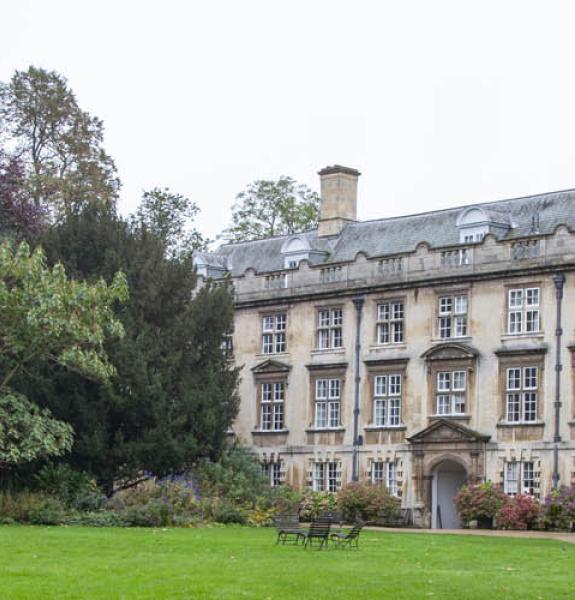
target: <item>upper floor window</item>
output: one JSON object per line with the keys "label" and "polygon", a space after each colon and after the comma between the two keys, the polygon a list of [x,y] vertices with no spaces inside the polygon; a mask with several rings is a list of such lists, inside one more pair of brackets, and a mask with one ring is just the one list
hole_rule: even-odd
{"label": "upper floor window", "polygon": [[266,382],[261,384],[261,431],[279,431],[284,429],[284,414],[285,386],[284,382]]}
{"label": "upper floor window", "polygon": [[334,461],[328,462],[316,462],[313,464],[312,481],[312,489],[315,491],[321,491],[336,492],[340,485],[341,475],[339,466],[339,462]]}
{"label": "upper floor window", "polygon": [[504,491],[507,495],[512,496],[519,494],[533,495],[535,490],[535,474],[534,463],[530,461],[526,461],[520,462],[515,461],[511,462],[506,462],[504,466]]}
{"label": "upper floor window", "polygon": [[267,275],[264,280],[266,289],[274,289],[287,288],[287,273],[280,273],[279,274]]}
{"label": "upper floor window", "polygon": [[512,260],[521,260],[535,258],[540,255],[540,240],[521,240],[512,244],[511,249],[511,256]]}
{"label": "upper floor window", "polygon": [[511,423],[530,422],[536,421],[537,417],[537,398],[539,382],[538,368],[533,366],[526,367],[516,367],[508,368],[506,372],[506,420]]}
{"label": "upper floor window", "polygon": [[397,470],[395,462],[376,461],[372,463],[372,484],[381,484],[385,485],[387,489],[392,496],[398,496]]}
{"label": "upper floor window", "polygon": [[315,389],[314,426],[319,429],[340,427],[340,415],[341,411],[340,407],[341,399],[341,379],[319,379],[315,381]]}
{"label": "upper floor window", "polygon": [[478,243],[482,241],[485,235],[485,231],[475,231],[477,232],[462,233],[461,240],[463,243]]}
{"label": "upper floor window", "polygon": [[262,320],[262,354],[286,353],[287,348],[286,328],[287,326],[287,317],[286,313],[276,313],[278,314],[265,315]]}
{"label": "upper floor window", "polygon": [[436,406],[436,414],[441,415],[460,415],[465,413],[467,384],[465,371],[442,371],[437,373]]}
{"label": "upper floor window", "polygon": [[467,295],[458,295],[440,296],[438,303],[438,327],[439,337],[443,339],[461,337],[467,336],[467,323],[468,301]]}
{"label": "upper floor window", "polygon": [[341,308],[331,308],[329,309],[319,309],[317,315],[317,336],[316,340],[318,349],[324,349],[341,348],[343,343],[342,334],[343,316],[343,312]]}
{"label": "upper floor window", "polygon": [[528,288],[517,288],[508,290],[508,334],[532,333],[540,331],[540,288],[536,287]]}
{"label": "upper floor window", "polygon": [[402,343],[404,340],[404,306],[403,302],[385,302],[377,305],[377,342],[380,344],[387,344]]}
{"label": "upper floor window", "polygon": [[378,268],[380,273],[386,275],[400,274],[403,270],[403,257],[392,257],[394,258],[383,259],[378,262]]}
{"label": "upper floor window", "polygon": [[441,266],[454,267],[458,267],[471,264],[471,256],[469,248],[459,248],[459,249],[441,252]]}
{"label": "upper floor window", "polygon": [[374,406],[373,410],[375,426],[385,426],[392,427],[400,425],[401,413],[401,398],[402,378],[400,374],[391,374],[389,375],[378,375],[374,377]]}

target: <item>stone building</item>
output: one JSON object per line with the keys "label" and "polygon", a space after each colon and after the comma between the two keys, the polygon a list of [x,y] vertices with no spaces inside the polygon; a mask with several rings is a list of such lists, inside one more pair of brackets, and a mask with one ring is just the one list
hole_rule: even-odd
{"label": "stone building", "polygon": [[575,485],[575,360],[575,191],[565,191],[364,222],[356,221],[358,171],[336,165],[321,170],[321,211],[318,229],[307,233],[222,246],[214,253],[195,255],[199,276],[217,278],[229,274],[235,287],[236,311],[233,345],[234,361],[241,369],[241,406],[232,434],[257,452],[272,485],[285,483],[333,492],[353,479],[383,482],[411,513],[416,524],[438,527],[458,526],[451,498],[462,483],[489,480],[502,484],[507,494],[528,493],[541,498],[556,484]]}

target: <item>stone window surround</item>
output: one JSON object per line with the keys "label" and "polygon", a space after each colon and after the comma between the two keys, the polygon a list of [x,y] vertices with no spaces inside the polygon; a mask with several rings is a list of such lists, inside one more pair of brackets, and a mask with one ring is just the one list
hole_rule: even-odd
{"label": "stone window surround", "polygon": [[[475,358],[452,358],[454,359],[435,360],[428,365],[427,374],[428,372],[428,398],[427,407],[429,418],[464,419],[469,420],[474,413],[475,389],[476,384],[475,367]],[[438,372],[453,372],[455,371],[465,371],[466,375],[465,406],[465,412],[460,414],[451,414],[441,415],[437,414]]]}
{"label": "stone window surround", "polygon": [[[333,363],[331,364],[316,364],[306,365],[309,372],[309,388],[307,417],[306,421],[308,425],[306,431],[311,432],[337,431],[341,431],[345,429],[344,420],[346,405],[346,398],[345,394],[346,386],[346,374],[348,363]],[[339,409],[340,423],[338,427],[317,428],[315,425],[316,381],[322,379],[340,379],[340,405]]]}
{"label": "stone window surround", "polygon": [[[498,426],[517,427],[544,425],[543,420],[543,412],[545,381],[545,354],[547,351],[547,346],[543,346],[536,348],[522,349],[505,348],[494,351],[498,358],[499,367],[498,380],[498,407],[499,417]],[[537,405],[535,421],[530,421],[508,422],[506,418],[507,412],[507,369],[512,368],[524,368],[527,367],[538,367]]]}
{"label": "stone window surround", "polygon": [[[340,302],[336,303],[331,303],[314,305],[314,335],[312,352],[331,352],[344,350],[344,339],[343,335],[345,318],[345,304]],[[329,343],[327,347],[323,348],[319,346],[319,333],[320,329],[327,329],[329,332]],[[319,319],[320,311],[330,311],[330,323],[329,327],[324,327],[320,328]],[[341,325],[337,326],[333,326],[331,323],[331,311],[335,309],[341,310]],[[332,334],[332,330],[338,328],[341,330],[341,346],[333,346]]]}
{"label": "stone window surround", "polygon": [[[375,317],[375,326],[373,329],[373,346],[379,348],[398,347],[406,345],[408,316],[407,318],[407,295],[390,295],[384,296],[379,295],[376,297],[370,300],[370,304],[372,307],[373,314]],[[394,342],[380,343],[379,340],[378,330],[379,320],[379,305],[388,303],[390,305],[394,303],[402,303],[403,307],[403,316],[402,320],[403,328],[403,340],[400,342]]]}
{"label": "stone window surround", "polygon": [[[537,280],[520,278],[516,281],[503,282],[502,286],[505,294],[503,311],[501,318],[501,325],[502,337],[506,339],[512,339],[530,337],[542,337],[544,332],[543,319],[543,308],[544,283],[541,279]],[[539,327],[538,331],[515,333],[509,333],[509,291],[515,289],[527,289],[530,288],[539,288],[539,304],[537,308],[539,312]]]}
{"label": "stone window surround", "polygon": [[[398,359],[385,359],[365,360],[364,363],[367,373],[360,398],[362,398],[360,413],[360,420],[362,415],[365,415],[363,422],[364,429],[369,430],[392,430],[405,429],[404,419],[405,411],[405,400],[408,396],[409,386],[408,388],[407,367],[409,358],[402,358]],[[374,387],[375,377],[381,375],[395,375],[393,374],[401,375],[400,423],[396,426],[379,426],[375,425],[374,402]]]}
{"label": "stone window surround", "polygon": [[[438,342],[447,343],[451,341],[456,343],[471,339],[470,327],[471,323],[472,295],[472,291],[473,283],[464,285],[448,286],[439,287],[432,289],[435,295],[434,306],[432,313],[431,336],[433,342]],[[449,296],[453,297],[465,294],[467,298],[467,314],[466,335],[459,337],[454,336],[447,338],[440,337],[440,332],[439,298]]]}
{"label": "stone window surround", "polygon": [[[266,373],[254,373],[254,378],[256,389],[256,424],[253,431],[257,433],[273,434],[284,433],[289,431],[286,427],[286,421],[287,413],[286,409],[288,397],[288,372],[268,372]],[[283,402],[284,410],[284,428],[280,430],[273,430],[275,429],[265,430],[261,429],[262,403],[262,383],[284,383],[284,398]]]}

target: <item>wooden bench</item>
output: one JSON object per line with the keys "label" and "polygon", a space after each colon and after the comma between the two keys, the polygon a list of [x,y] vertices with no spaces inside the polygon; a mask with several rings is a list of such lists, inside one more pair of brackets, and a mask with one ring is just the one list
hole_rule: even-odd
{"label": "wooden bench", "polygon": [[330,539],[336,543],[338,547],[343,547],[347,546],[351,548],[358,548],[359,536],[362,530],[364,525],[361,523],[356,523],[351,529],[345,532],[337,532],[331,534]]}
{"label": "wooden bench", "polygon": [[328,544],[331,526],[331,520],[327,519],[325,520],[318,520],[312,521],[307,532],[304,532],[304,547],[312,546],[315,539],[319,544],[319,549],[321,549]]}

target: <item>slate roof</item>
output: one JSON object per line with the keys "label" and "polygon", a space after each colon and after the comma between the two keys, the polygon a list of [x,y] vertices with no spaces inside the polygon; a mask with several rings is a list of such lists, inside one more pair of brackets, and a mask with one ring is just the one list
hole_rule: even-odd
{"label": "slate roof", "polygon": [[[575,231],[575,189],[531,196],[433,211],[425,213],[352,223],[345,226],[340,235],[332,238],[318,238],[315,230],[298,235],[308,240],[312,248],[325,252],[326,262],[342,262],[354,260],[358,252],[363,252],[370,258],[412,252],[420,242],[426,242],[432,248],[459,244],[459,230],[455,224],[462,211],[472,206],[479,206],[499,224],[503,214],[513,226],[496,234],[499,239],[511,239],[537,234],[551,234],[558,225],[564,224]],[[291,236],[283,236],[269,239],[222,245],[213,255],[224,261],[234,276],[243,274],[247,268],[254,268],[258,273],[284,269],[284,259],[281,253],[282,244]]]}

